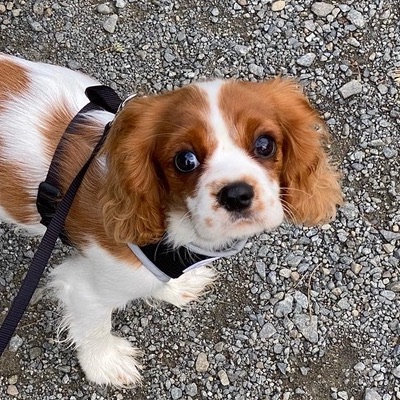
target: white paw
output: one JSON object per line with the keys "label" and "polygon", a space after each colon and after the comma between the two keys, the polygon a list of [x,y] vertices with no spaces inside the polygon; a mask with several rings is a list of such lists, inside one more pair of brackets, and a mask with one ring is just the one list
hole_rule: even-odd
{"label": "white paw", "polygon": [[132,387],[140,384],[141,380],[140,370],[141,366],[134,358],[140,355],[140,351],[132,347],[128,340],[109,334],[105,337],[96,339],[91,339],[77,348],[78,358],[88,380],[100,385],[113,385],[119,387]]}
{"label": "white paw", "polygon": [[153,295],[154,298],[168,302],[178,307],[182,307],[186,305],[190,302],[198,299],[200,295],[204,294],[206,287],[212,284],[217,278],[217,272],[209,267],[203,266],[189,271],[176,279],[172,279],[165,284],[158,292]]}

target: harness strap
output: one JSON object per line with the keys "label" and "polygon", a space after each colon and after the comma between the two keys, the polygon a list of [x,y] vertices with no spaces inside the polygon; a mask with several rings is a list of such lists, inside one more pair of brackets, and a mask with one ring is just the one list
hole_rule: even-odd
{"label": "harness strap", "polygon": [[[7,315],[0,328],[0,355],[3,353],[9,342],[30,301],[48,262],[57,239],[61,232],[69,210],[80,185],[92,161],[95,157],[102,146],[109,130],[110,122],[106,127],[102,136],[96,145],[87,161],[78,173],[70,185],[67,191],[58,204],[56,202],[56,210],[49,223],[47,229],[35,254],[19,291],[11,305]],[[98,89],[93,89],[100,95],[108,92],[113,89],[101,87]],[[114,99],[119,98],[114,92]]]}
{"label": "harness strap", "polygon": [[[45,181],[41,182],[39,186],[36,204],[39,213],[41,217],[40,223],[47,227],[50,223],[56,213],[57,207],[63,196],[59,186],[59,178],[60,174],[59,165],[60,157],[64,150],[65,144],[65,138],[73,134],[79,134],[80,131],[77,128],[84,120],[87,113],[94,110],[105,110],[115,114],[122,101],[112,88],[104,85],[89,87],[84,91],[90,102],[86,105],[77,113],[68,126],[59,142],[52,159]],[[60,238],[64,244],[72,246],[64,227],[60,234]]]}

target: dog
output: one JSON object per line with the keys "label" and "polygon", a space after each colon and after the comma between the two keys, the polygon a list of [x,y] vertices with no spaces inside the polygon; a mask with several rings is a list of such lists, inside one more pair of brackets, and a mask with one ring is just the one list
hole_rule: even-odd
{"label": "dog", "polygon": [[[141,246],[164,243],[171,249],[186,248],[189,254],[199,249],[201,254],[210,254],[211,261],[238,246],[237,252],[249,236],[276,229],[285,218],[297,224],[319,224],[332,219],[342,199],[338,169],[330,162],[326,147],[329,136],[324,124],[294,80],[276,78],[265,82],[218,80],[193,84],[171,92],[128,100],[116,115],[104,110],[91,110],[74,125],[74,135],[68,136],[58,157],[59,185],[63,193],[87,159],[106,124],[113,121],[102,149],[91,165],[80,187],[65,224],[65,231],[77,253],[52,271],[50,285],[63,308],[62,326],[66,328],[87,379],[98,384],[121,386],[136,386],[141,380],[138,352],[127,340],[111,333],[111,315],[113,310],[122,309],[132,300],[140,298],[162,300],[181,307],[196,299],[216,277],[214,270],[202,262],[173,279],[163,272],[152,270],[134,250]],[[72,119],[88,101],[84,91],[88,86],[98,85],[97,81],[79,72],[62,67],[31,62],[2,53],[0,57],[0,219],[23,227],[36,234],[44,233],[36,205],[39,184],[44,181],[57,146]]]}

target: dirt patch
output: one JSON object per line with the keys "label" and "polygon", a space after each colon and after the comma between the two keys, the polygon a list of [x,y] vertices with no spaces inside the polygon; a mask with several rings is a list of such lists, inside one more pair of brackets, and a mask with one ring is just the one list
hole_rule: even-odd
{"label": "dirt patch", "polygon": [[[358,384],[357,378],[353,369],[354,365],[359,361],[359,346],[355,347],[354,342],[347,338],[339,338],[337,343],[328,347],[327,351],[323,357],[317,360],[304,363],[304,360],[296,360],[297,369],[291,374],[292,382],[288,385],[294,390],[297,388],[303,388],[306,394],[293,394],[293,400],[303,400],[308,399],[319,400],[331,398],[332,388],[336,388],[339,391],[346,391],[350,397],[353,396],[354,400],[362,400],[362,392]],[[305,366],[309,368],[306,375],[302,374],[300,368]]]}

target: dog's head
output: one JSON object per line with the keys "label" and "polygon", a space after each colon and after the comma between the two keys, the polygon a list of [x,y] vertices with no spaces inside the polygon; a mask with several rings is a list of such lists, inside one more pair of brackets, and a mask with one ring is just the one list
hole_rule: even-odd
{"label": "dog's head", "polygon": [[131,100],[116,117],[105,146],[108,168],[106,179],[101,195],[106,231],[118,241],[145,244],[159,240],[165,233],[174,245],[193,243],[207,249],[215,249],[225,246],[231,241],[276,228],[286,218],[296,223],[315,224],[330,220],[342,198],[337,172],[329,163],[324,147],[327,135],[324,125],[294,81],[276,79],[265,83],[218,81],[196,84],[162,95]]}

